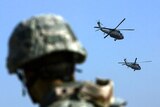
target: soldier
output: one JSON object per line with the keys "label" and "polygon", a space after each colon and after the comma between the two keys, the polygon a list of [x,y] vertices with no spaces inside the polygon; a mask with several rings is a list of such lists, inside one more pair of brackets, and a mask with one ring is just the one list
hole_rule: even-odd
{"label": "soldier", "polygon": [[7,60],[7,66],[10,74],[14,74],[18,74],[17,75],[26,88],[33,102],[38,104],[42,107],[87,107],[121,107],[125,105],[125,101],[117,101],[113,95],[113,82],[108,79],[97,79],[96,83],[88,82],[79,82],[75,80],[74,76],[75,70],[75,66],[77,63],[81,63],[85,61],[86,57],[86,50],[77,39],[67,22],[66,23],[61,16],[57,15],[47,14],[42,15],[34,16],[29,19],[21,22],[17,25],[12,34],[9,43],[9,54]]}

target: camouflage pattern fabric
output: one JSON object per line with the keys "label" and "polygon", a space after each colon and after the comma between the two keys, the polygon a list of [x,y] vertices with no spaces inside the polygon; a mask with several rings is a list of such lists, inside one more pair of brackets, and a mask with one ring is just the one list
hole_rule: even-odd
{"label": "camouflage pattern fabric", "polygon": [[124,102],[123,100],[116,101],[114,96],[113,93],[113,83],[111,80],[107,80],[107,84],[105,84],[101,85],[90,82],[78,82],[64,83],[63,85],[59,86],[53,88],[54,92],[48,94],[48,96],[44,98],[44,101],[42,105],[41,103],[41,107],[83,107],[81,106],[88,107],[122,107],[122,106]]}

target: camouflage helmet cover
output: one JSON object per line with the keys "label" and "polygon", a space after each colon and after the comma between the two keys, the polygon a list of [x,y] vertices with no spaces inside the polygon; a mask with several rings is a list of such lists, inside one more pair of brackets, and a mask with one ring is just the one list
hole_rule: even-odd
{"label": "camouflage helmet cover", "polygon": [[48,54],[54,52],[62,51],[66,51],[73,52],[74,54],[75,62],[80,63],[84,61],[86,57],[86,51],[79,41],[78,42],[74,34],[67,23],[66,23],[62,17],[58,15],[46,14],[42,15],[34,16],[29,19],[25,21],[20,22],[14,30],[11,36],[9,43],[9,54],[7,60],[7,66],[9,70],[10,73],[14,73],[18,68],[27,62],[31,61],[32,60]]}

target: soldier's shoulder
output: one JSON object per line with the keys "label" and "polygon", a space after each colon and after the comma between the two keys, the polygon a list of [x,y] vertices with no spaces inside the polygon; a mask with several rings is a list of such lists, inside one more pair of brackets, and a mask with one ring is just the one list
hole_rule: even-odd
{"label": "soldier's shoulder", "polygon": [[48,106],[49,107],[93,107],[95,106],[91,103],[87,102],[83,100],[78,100],[68,99],[64,99],[66,100],[62,100],[55,102]]}
{"label": "soldier's shoulder", "polygon": [[[61,85],[54,88],[54,99],[56,96],[56,100],[54,101],[50,101],[53,103],[50,103],[48,107],[84,107],[119,107],[123,107],[120,105],[123,105],[121,100],[118,104],[116,100],[115,102],[115,98],[113,94],[113,84],[111,80],[98,80],[96,83],[88,81],[84,82],[77,82],[65,83]],[[49,98],[50,100],[52,99],[50,98]]]}
{"label": "soldier's shoulder", "polygon": [[100,80],[99,82],[101,83],[96,83],[88,81],[84,81],[86,82],[76,82],[66,83],[62,85],[55,88],[55,93],[58,99],[59,99],[56,103],[52,104],[55,105],[52,107],[59,106],[61,107],[66,106],[70,106],[72,105],[74,107],[83,106],[81,105],[88,107],[92,107],[96,105],[96,106],[103,107],[105,106],[106,107],[109,105],[111,100],[113,96],[112,95],[112,86],[110,85],[109,84],[107,80],[106,84],[103,80],[103,84]]}

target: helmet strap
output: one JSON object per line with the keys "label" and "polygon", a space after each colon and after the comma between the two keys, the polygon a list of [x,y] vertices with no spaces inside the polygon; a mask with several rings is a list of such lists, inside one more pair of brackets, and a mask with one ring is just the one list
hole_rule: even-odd
{"label": "helmet strap", "polygon": [[26,84],[26,80],[25,76],[24,71],[21,70],[17,70],[16,73],[19,79],[21,80],[22,84],[22,96],[25,96],[26,94],[26,89],[27,91],[25,84]]}

